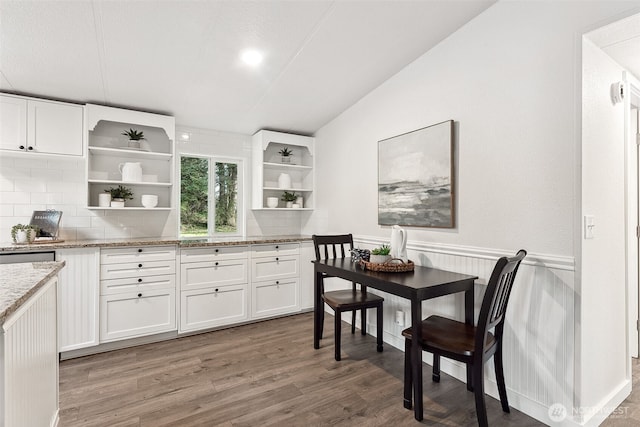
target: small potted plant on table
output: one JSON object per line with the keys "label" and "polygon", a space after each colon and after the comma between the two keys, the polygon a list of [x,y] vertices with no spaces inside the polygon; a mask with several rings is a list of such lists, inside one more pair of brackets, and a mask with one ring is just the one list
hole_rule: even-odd
{"label": "small potted plant on table", "polygon": [[281,196],[281,200],[285,202],[286,202],[286,207],[288,208],[292,208],[293,204],[297,197],[297,195],[293,192],[284,191],[283,195]]}
{"label": "small potted plant on table", "polygon": [[281,156],[281,162],[284,163],[291,163],[291,158],[293,154],[292,150],[288,149],[288,147],[285,147],[278,152]]}
{"label": "small potted plant on table", "polygon": [[117,187],[112,187],[104,191],[111,194],[111,202],[110,206],[116,208],[121,208],[125,207],[125,200],[133,200],[133,195],[132,191],[128,188],[121,185]]}
{"label": "small potted plant on table", "polygon": [[140,149],[140,142],[145,139],[143,131],[138,131],[131,128],[129,129],[131,130],[125,131],[121,134],[124,135],[128,137],[129,139],[129,145],[128,143],[129,148]]}
{"label": "small potted plant on table", "polygon": [[11,236],[14,243],[32,243],[35,239],[39,231],[39,227],[33,225],[17,224],[11,228]]}
{"label": "small potted plant on table", "polygon": [[382,264],[391,259],[390,251],[392,249],[389,245],[384,244],[379,247],[372,250],[371,251],[369,262],[374,263],[378,263]]}

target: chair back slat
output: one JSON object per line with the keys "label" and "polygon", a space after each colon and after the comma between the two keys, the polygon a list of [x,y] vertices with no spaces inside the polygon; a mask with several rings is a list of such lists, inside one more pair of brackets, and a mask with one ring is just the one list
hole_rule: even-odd
{"label": "chair back slat", "polygon": [[482,303],[477,327],[476,346],[476,354],[481,355],[485,346],[487,335],[490,329],[496,327],[496,335],[502,335],[502,328],[509,299],[518,268],[521,262],[527,254],[526,250],[521,250],[512,258],[503,257],[498,260],[490,278],[487,287]]}
{"label": "chair back slat", "polygon": [[347,252],[353,249],[353,238],[351,234],[346,234],[342,235],[312,235],[316,256],[316,260],[335,258],[341,257],[343,258],[347,256]]}

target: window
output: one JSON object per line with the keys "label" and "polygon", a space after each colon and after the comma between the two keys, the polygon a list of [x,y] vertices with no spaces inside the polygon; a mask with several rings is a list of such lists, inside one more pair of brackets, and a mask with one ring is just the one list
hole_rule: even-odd
{"label": "window", "polygon": [[224,234],[229,235],[235,235],[242,234],[242,162],[238,160],[224,159],[213,157],[185,155],[181,156],[180,167],[181,184],[180,191],[180,235],[184,237],[192,237]]}

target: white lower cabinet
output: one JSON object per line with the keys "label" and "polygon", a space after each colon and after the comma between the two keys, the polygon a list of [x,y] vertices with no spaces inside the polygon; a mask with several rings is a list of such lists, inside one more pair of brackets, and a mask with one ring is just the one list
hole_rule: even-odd
{"label": "white lower cabinet", "polygon": [[100,248],[74,248],[72,249],[61,249],[56,251],[56,260],[66,262],[66,266],[59,272],[58,301],[58,351],[63,352],[99,345],[99,308],[100,286],[99,278],[100,262]]}
{"label": "white lower cabinet", "polygon": [[147,335],[157,333],[175,330],[176,326],[175,301],[175,289],[159,289],[161,290],[125,292],[101,297],[101,329],[100,333],[101,341],[104,342]]}
{"label": "white lower cabinet", "polygon": [[239,284],[191,290],[181,292],[181,312],[180,327],[181,331],[190,331],[227,325],[247,320],[248,316],[247,303],[248,303],[247,284]]}
{"label": "white lower cabinet", "polygon": [[298,292],[299,286],[298,278],[291,278],[278,280],[252,283],[252,318],[259,318],[291,313],[297,311],[299,298]]}
{"label": "white lower cabinet", "polygon": [[100,342],[108,342],[177,330],[176,311],[176,247],[171,246],[129,247],[103,249],[101,253],[100,279]]}

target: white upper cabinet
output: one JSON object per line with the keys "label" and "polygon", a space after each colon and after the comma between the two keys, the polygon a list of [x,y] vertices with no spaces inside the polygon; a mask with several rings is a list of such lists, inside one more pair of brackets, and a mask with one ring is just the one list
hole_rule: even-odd
{"label": "white upper cabinet", "polygon": [[[303,197],[292,203],[301,202],[295,210],[312,210],[314,206],[314,167],[315,161],[313,137],[304,136],[271,131],[261,130],[253,136],[253,171],[253,182],[252,209],[286,209],[286,202],[282,200],[283,192],[294,193],[298,197]],[[268,198],[275,198],[279,201],[277,207],[271,208],[268,203]],[[286,150],[291,152],[291,156],[282,156],[281,151]]]}
{"label": "white upper cabinet", "polygon": [[[174,152],[175,122],[173,117],[137,111],[87,104],[86,109],[86,117],[88,132],[88,207],[92,209],[116,209],[139,210],[143,209],[141,195],[154,195],[158,197],[158,205],[150,210],[167,210],[172,209],[174,178]],[[99,195],[108,189],[122,184],[133,192],[133,200],[126,200],[124,208],[99,206]],[[137,147],[129,147],[128,138],[121,134],[132,129],[143,133],[145,140]],[[140,179],[130,181],[122,172],[125,164],[138,164],[142,171]]]}
{"label": "white upper cabinet", "polygon": [[84,149],[83,126],[84,108],[80,105],[15,96],[5,95],[0,95],[0,149],[20,153],[75,156],[79,157],[83,156]]}

